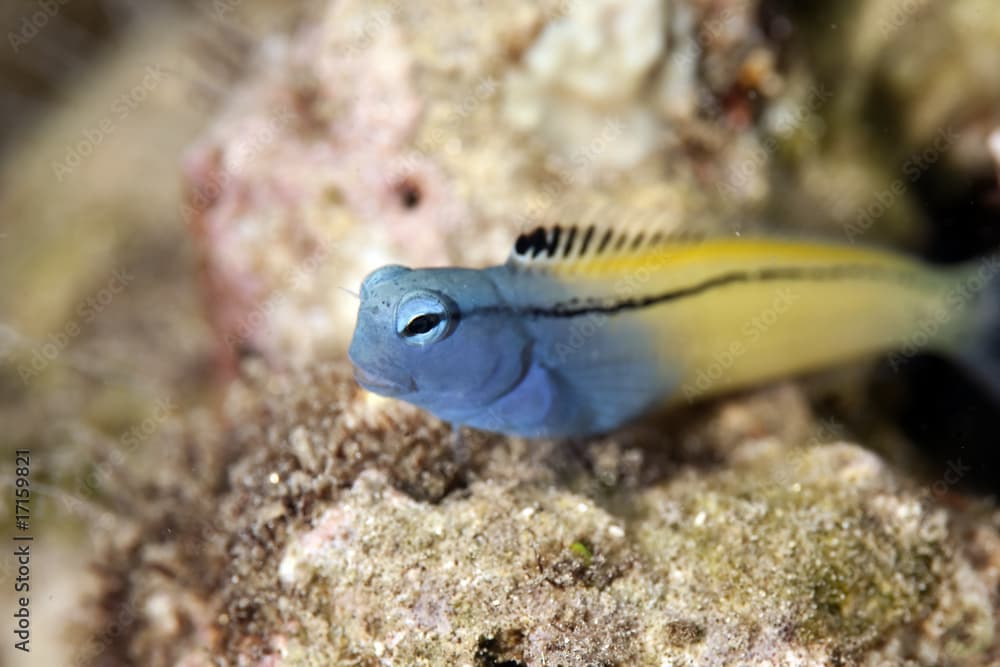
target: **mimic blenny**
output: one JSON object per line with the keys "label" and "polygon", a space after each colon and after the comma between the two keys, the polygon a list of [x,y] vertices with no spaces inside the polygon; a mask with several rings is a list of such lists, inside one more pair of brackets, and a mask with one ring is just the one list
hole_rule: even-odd
{"label": "mimic blenny", "polygon": [[796,240],[681,237],[652,230],[617,231],[593,226],[539,228],[520,237],[506,263],[482,269],[454,268],[412,269],[392,264],[374,271],[362,283],[358,319],[349,353],[358,383],[372,392],[408,401],[456,425],[530,437],[576,437],[609,431],[670,400],[696,398],[877,353],[934,349],[960,359],[1000,396],[1000,257],[990,257],[955,268],[934,267],[888,250]]}

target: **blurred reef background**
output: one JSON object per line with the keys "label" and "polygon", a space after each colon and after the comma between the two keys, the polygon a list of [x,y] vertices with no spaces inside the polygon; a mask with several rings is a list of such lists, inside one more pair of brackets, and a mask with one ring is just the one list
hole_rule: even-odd
{"label": "blurred reef background", "polygon": [[[368,395],[353,383],[345,352],[358,302],[346,292],[381,264],[478,266],[503,261],[518,231],[546,222],[666,222],[679,230],[735,235],[769,232],[893,246],[943,263],[983,256],[1000,248],[1000,5],[990,0],[855,0],[821,3],[768,0],[333,1],[191,0],[170,3],[69,0],[5,5],[0,180],[0,477],[11,487],[15,449],[32,451],[32,654],[0,646],[3,665],[465,665],[476,667],[535,665],[1000,665],[1000,410],[957,370],[930,357],[859,363],[654,416],[626,430],[587,442],[535,442],[467,432],[468,461],[456,460],[449,427],[408,406]],[[2,617],[13,614],[13,560],[0,562]],[[5,493],[0,518],[14,532],[13,493]]]}

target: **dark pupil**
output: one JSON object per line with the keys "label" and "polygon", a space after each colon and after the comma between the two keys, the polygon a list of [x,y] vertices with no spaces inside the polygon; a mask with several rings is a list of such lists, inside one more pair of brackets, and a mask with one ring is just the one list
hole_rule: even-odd
{"label": "dark pupil", "polygon": [[408,336],[412,336],[426,333],[430,331],[439,324],[442,318],[440,314],[423,314],[412,319],[406,326],[403,333]]}

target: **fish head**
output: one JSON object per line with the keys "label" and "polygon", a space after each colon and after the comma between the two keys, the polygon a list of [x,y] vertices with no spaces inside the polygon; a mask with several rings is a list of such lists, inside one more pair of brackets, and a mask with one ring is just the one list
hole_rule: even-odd
{"label": "fish head", "polygon": [[396,264],[377,269],[365,279],[361,287],[358,317],[349,352],[358,383],[370,392],[404,400],[428,410],[447,420],[461,423],[463,417],[489,407],[490,403],[511,390],[525,375],[530,364],[530,344],[527,334],[503,304],[491,277],[483,270],[450,268],[438,269],[410,269]]}

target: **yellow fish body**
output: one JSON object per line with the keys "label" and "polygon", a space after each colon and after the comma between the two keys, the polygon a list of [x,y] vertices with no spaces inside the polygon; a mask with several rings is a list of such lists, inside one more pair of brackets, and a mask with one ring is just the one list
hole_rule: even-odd
{"label": "yellow fish body", "polygon": [[[420,405],[453,422],[527,436],[573,436],[607,431],[666,401],[691,399],[883,352],[932,349],[954,354],[978,371],[993,387],[1000,390],[1000,266],[996,257],[958,269],[935,268],[893,252],[861,247],[785,240],[743,239],[679,240],[648,231],[618,232],[591,227],[541,228],[519,238],[507,263],[484,269],[380,269],[366,279],[351,355],[363,384]],[[419,336],[433,336],[415,345],[407,333],[412,322]]]}

